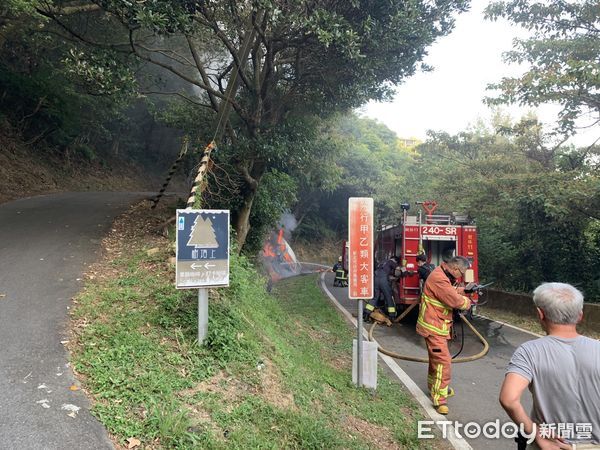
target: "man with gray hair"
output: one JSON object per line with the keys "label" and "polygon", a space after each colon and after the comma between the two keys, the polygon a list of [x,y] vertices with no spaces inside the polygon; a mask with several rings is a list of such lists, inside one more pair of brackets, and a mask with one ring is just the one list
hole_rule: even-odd
{"label": "man with gray hair", "polygon": [[[540,449],[563,449],[578,448],[600,448],[600,341],[577,334],[576,326],[583,318],[583,294],[568,283],[544,283],[535,289],[533,299],[540,322],[547,336],[523,343],[512,355],[500,393],[500,403],[507,413],[516,424],[524,427],[525,434],[531,435],[532,431],[536,431],[535,442]],[[520,401],[522,393],[528,386],[532,394],[533,404],[531,415],[527,414]]]}

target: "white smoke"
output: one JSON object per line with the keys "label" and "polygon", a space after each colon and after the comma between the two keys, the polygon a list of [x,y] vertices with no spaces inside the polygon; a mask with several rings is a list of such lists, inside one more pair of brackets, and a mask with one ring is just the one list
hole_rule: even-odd
{"label": "white smoke", "polygon": [[285,239],[289,241],[291,237],[291,234],[297,226],[297,221],[292,213],[287,212],[282,214],[279,220],[280,227],[284,228],[284,235]]}

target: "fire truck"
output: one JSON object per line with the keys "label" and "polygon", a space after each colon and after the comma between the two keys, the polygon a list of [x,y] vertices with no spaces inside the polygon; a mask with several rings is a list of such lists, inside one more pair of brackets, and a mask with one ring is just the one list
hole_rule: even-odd
{"label": "fire truck", "polygon": [[[410,203],[402,203],[402,218],[399,225],[384,225],[379,227],[375,244],[375,257],[377,262],[385,261],[393,256],[399,256],[401,268],[405,269],[404,276],[400,277],[394,287],[394,294],[396,302],[402,309],[419,302],[421,288],[417,270],[416,256],[422,253],[426,255],[428,264],[439,266],[441,262],[447,261],[454,256],[458,255],[466,257],[471,262],[471,267],[465,275],[463,282],[467,283],[472,282],[478,285],[477,230],[473,219],[467,215],[458,213],[442,214],[436,214],[438,203],[434,201],[415,202],[417,212],[413,215],[409,214]],[[474,298],[478,297],[476,292]]]}

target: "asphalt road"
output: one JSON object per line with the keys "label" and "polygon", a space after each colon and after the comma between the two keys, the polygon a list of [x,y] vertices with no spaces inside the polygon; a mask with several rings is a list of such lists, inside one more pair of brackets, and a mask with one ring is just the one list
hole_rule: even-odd
{"label": "asphalt road", "polygon": [[[498,395],[510,357],[521,343],[535,338],[535,336],[486,319],[475,317],[472,322],[489,343],[490,349],[487,355],[482,358],[472,362],[453,364],[451,385],[457,394],[448,401],[450,413],[446,418],[450,421],[456,421],[463,425],[474,422],[481,426],[498,420],[501,427],[511,421],[498,403]],[[406,355],[427,357],[424,341],[415,331],[417,308],[401,322],[391,327],[378,326],[373,330],[373,335],[380,345],[393,352]],[[469,438],[461,433],[474,450],[516,450],[516,445],[511,439],[487,438],[483,434],[476,438]],[[395,359],[399,366],[407,373],[423,392],[427,393],[427,364]],[[326,286],[342,306],[356,317],[357,311],[357,301],[348,299],[348,288],[333,287],[334,273],[326,273],[325,278]],[[483,347],[471,331],[465,326],[465,339],[461,357],[478,354]],[[460,330],[457,330],[459,339],[450,345],[451,353],[455,354],[460,348]],[[531,409],[531,397],[527,391],[522,401],[527,411]],[[470,428],[468,432],[474,432],[477,428]],[[365,323],[366,328],[372,326]]]}
{"label": "asphalt road", "polygon": [[87,265],[96,259],[102,237],[108,229],[113,219],[135,200],[143,198],[144,194],[120,193],[70,193],[29,198],[0,205],[0,295],[0,364],[0,449],[113,449],[105,428],[89,413],[89,404],[83,392],[69,390],[76,381],[68,363],[68,355],[61,341],[65,340],[70,300],[82,287],[82,275]]}

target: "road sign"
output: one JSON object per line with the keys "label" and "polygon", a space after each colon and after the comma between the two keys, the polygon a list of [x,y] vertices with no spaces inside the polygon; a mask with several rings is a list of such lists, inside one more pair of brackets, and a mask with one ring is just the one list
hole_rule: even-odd
{"label": "road sign", "polygon": [[373,274],[374,270],[373,235],[373,198],[349,198],[349,299],[371,299],[373,296]]}
{"label": "road sign", "polygon": [[229,231],[230,223],[229,210],[203,210],[181,209],[177,211],[176,260],[176,288],[200,288],[229,286]]}

